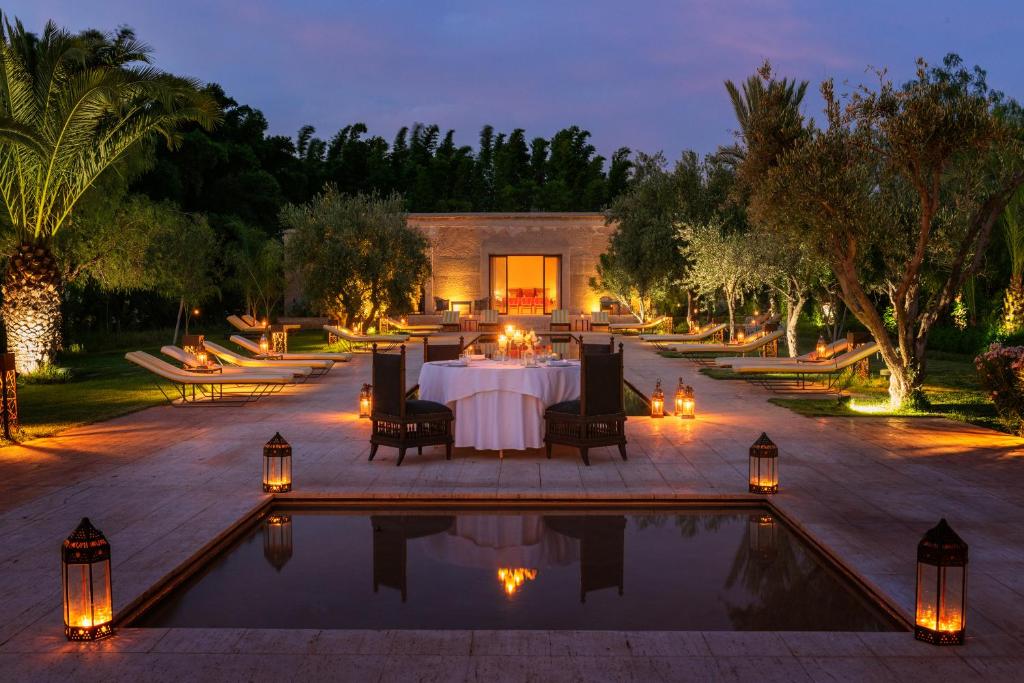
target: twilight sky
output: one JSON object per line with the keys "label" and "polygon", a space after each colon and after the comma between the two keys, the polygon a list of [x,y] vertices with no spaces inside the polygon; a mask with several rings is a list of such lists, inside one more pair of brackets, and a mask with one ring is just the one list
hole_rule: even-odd
{"label": "twilight sky", "polygon": [[1024,3],[1019,0],[521,0],[510,2],[471,0],[291,0],[17,0],[2,7],[37,32],[48,18],[74,30],[129,25],[154,48],[157,67],[221,84],[232,98],[265,111],[272,132],[293,135],[302,124],[311,123],[325,140],[345,124],[360,121],[389,141],[400,126],[419,121],[455,129],[458,142],[474,144],[484,122],[504,131],[523,126],[529,136],[546,135],[574,123],[592,131],[594,144],[607,156],[619,145],[675,157],[686,147],[706,153],[730,141],[733,118],[722,80],[745,78],[767,57],[781,74],[812,81],[807,111],[818,116],[817,83],[828,75],[853,84],[869,78],[865,66],[885,66],[900,83],[911,75],[918,55],[936,63],[950,50],[989,71],[989,85],[1024,100]]}

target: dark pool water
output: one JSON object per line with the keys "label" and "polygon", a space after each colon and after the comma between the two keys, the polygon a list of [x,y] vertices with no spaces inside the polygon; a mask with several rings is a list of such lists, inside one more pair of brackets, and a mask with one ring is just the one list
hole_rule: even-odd
{"label": "dark pool water", "polygon": [[899,625],[767,510],[745,508],[613,513],[515,512],[354,512],[339,510],[281,509],[259,522],[239,541],[136,620],[134,626],[362,629],[838,630],[847,631],[902,630]]}

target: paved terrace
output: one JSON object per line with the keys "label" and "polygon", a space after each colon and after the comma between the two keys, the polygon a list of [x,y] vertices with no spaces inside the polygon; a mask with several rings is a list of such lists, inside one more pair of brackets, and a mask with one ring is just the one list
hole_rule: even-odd
{"label": "paved terrace", "polygon": [[[629,418],[629,462],[622,462],[609,448],[592,451],[593,466],[586,469],[573,451],[559,449],[551,462],[541,452],[513,453],[500,462],[496,454],[457,450],[451,462],[435,447],[395,468],[395,451],[384,448],[373,463],[367,463],[369,425],[352,414],[359,385],[369,378],[369,358],[361,355],[323,380],[245,408],[175,409],[163,406],[0,451],[0,594],[6,618],[0,623],[0,680],[266,680],[326,678],[366,680],[681,680],[915,680],[1019,680],[1024,655],[1024,440],[943,420],[807,419],[766,403],[770,393],[742,382],[716,381],[697,374],[688,361],[663,359],[633,340],[626,341],[627,378],[646,392],[660,376],[670,388],[681,373],[697,390],[699,420]],[[747,448],[763,429],[780,445],[782,491],[772,502],[909,616],[913,601],[915,549],[921,533],[944,515],[970,545],[968,646],[942,649],[915,642],[910,633],[857,634],[745,632],[411,632],[122,629],[114,639],[95,644],[70,644],[62,638],[58,544],[86,514],[112,541],[115,607],[119,610],[266,498],[259,485],[262,444],[278,429],[294,445],[296,493],[393,498],[682,498],[746,496]],[[420,351],[414,344],[409,356],[410,385],[417,377]]]}

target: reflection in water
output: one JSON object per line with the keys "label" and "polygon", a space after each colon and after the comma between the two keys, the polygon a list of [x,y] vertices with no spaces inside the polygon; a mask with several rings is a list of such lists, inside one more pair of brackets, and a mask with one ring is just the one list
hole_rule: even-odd
{"label": "reflection in water", "polygon": [[497,571],[497,577],[504,590],[505,594],[511,599],[527,580],[532,581],[536,579],[538,574],[538,570],[526,568],[499,568]]}
{"label": "reflection in water", "polygon": [[291,558],[293,554],[292,524],[290,514],[272,513],[263,522],[263,547],[264,557],[279,573]]}
{"label": "reflection in water", "polygon": [[504,629],[727,630],[899,630],[886,616],[767,510],[691,509],[671,512],[562,514],[551,510],[534,512],[364,513],[325,508],[275,513],[171,592],[133,625],[147,626],[230,628]]}
{"label": "reflection in water", "polygon": [[777,553],[778,537],[778,528],[774,517],[769,513],[761,513],[751,516],[748,523],[749,551],[758,561],[768,563],[772,561]]}

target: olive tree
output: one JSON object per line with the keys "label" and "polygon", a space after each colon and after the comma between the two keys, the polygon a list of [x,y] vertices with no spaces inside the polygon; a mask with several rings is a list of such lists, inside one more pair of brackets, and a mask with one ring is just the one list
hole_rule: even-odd
{"label": "olive tree", "polygon": [[[893,407],[922,402],[928,333],[981,263],[993,228],[1017,188],[1024,182],[1024,147],[1021,143],[1019,108],[1005,104],[988,90],[983,71],[962,69],[960,59],[951,54],[938,69],[919,62],[915,78],[900,88],[882,76],[875,87],[861,87],[845,98],[837,95],[831,79],[820,86],[825,105],[824,128],[800,120],[800,135],[774,135],[780,116],[756,116],[744,134],[745,160],[759,173],[747,175],[751,192],[749,210],[752,221],[780,234],[790,233],[807,242],[831,267],[847,307],[871,333],[890,372],[889,397]],[[892,307],[896,338],[886,330],[885,309]],[[759,75],[771,85],[770,68]],[[785,139],[785,145],[763,143]]]}
{"label": "olive tree", "polygon": [[730,337],[735,334],[735,307],[745,293],[761,284],[763,276],[760,270],[761,262],[746,235],[740,232],[724,230],[720,220],[716,218],[706,223],[688,224],[680,228],[680,237],[686,246],[681,248],[691,265],[683,284],[697,291],[699,295],[714,298],[720,291],[725,301],[728,313]]}
{"label": "olive tree", "polygon": [[428,241],[421,233],[407,226],[403,200],[398,194],[384,198],[374,195],[345,196],[329,185],[323,192],[305,205],[289,205],[282,210],[282,221],[286,229],[285,255],[290,271],[300,279],[306,300],[320,311],[341,319],[347,325],[374,324],[385,311],[397,314],[408,312],[418,287],[429,274]]}

